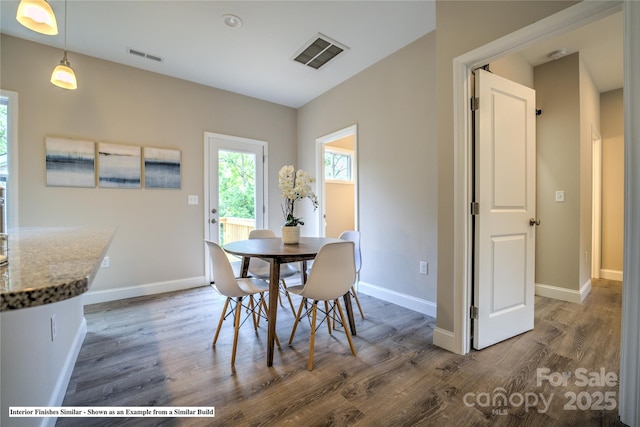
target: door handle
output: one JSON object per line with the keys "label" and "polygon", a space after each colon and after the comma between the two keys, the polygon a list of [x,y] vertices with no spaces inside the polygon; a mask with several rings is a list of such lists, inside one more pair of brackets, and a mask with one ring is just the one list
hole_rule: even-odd
{"label": "door handle", "polygon": [[211,219],[210,222],[214,224],[218,221],[214,218],[215,219]]}
{"label": "door handle", "polygon": [[529,221],[529,225],[533,227],[534,226],[539,226],[541,223],[540,219],[530,218]]}

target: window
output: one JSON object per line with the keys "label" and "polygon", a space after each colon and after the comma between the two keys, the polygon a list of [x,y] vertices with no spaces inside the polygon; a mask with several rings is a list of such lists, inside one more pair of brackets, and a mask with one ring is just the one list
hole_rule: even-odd
{"label": "window", "polygon": [[353,152],[345,150],[341,150],[327,147],[325,150],[325,179],[329,181],[335,181],[352,182],[352,162]]}

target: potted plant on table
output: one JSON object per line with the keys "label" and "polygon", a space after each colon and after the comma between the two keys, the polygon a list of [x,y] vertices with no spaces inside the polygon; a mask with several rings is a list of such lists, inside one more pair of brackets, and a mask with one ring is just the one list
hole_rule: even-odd
{"label": "potted plant on table", "polygon": [[300,234],[300,230],[299,226],[304,224],[301,217],[294,217],[295,202],[306,198],[310,199],[315,210],[318,206],[317,198],[310,185],[315,181],[308,173],[301,169],[296,171],[292,165],[287,165],[282,167],[279,173],[279,187],[285,202],[282,209],[285,220],[282,230],[282,239],[284,244],[294,244],[299,242]]}

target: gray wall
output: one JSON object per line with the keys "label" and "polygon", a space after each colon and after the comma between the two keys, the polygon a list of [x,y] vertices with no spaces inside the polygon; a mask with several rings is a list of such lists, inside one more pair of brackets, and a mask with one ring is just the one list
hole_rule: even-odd
{"label": "gray wall", "polygon": [[[202,278],[204,274],[204,223],[202,202],[204,198],[204,131],[264,140],[269,143],[270,160],[273,165],[292,164],[296,161],[296,113],[293,109],[216,89],[73,53],[69,54],[78,78],[79,90],[68,92],[49,83],[50,70],[59,60],[60,50],[2,35],[1,88],[19,93],[19,226],[105,225],[119,228],[109,251],[111,267],[100,271],[91,291]],[[182,153],[182,188],[178,190],[75,188],[47,187],[45,183],[44,138],[51,135],[133,145],[179,149]],[[270,190],[269,226],[275,228],[281,224],[280,193]],[[277,169],[274,165],[269,181],[270,188],[277,189]],[[200,195],[200,206],[187,205],[188,194]]]}
{"label": "gray wall", "polygon": [[[362,235],[362,270],[360,276],[362,286],[371,285],[378,289],[367,288],[364,292],[398,293],[418,299],[423,303],[434,303],[436,298],[437,180],[437,148],[435,88],[435,33],[430,33],[304,106],[298,110],[298,165],[309,170],[315,170],[315,139],[354,124],[358,125],[359,222]],[[430,260],[430,275],[419,275],[419,260]]]}
{"label": "gray wall", "polygon": [[[578,53],[535,67],[534,78],[538,108],[542,109],[542,115],[537,118],[537,213],[543,224],[537,229],[536,254],[536,286],[550,286],[569,289],[578,301],[587,293],[591,278],[592,188],[592,129],[599,133],[600,121],[599,94]],[[555,191],[565,191],[565,202],[555,202]]]}
{"label": "gray wall", "polygon": [[[537,118],[537,213],[543,224],[537,229],[536,242],[536,283],[546,285],[576,289],[579,278],[577,264],[578,260],[580,196],[580,108],[579,55],[575,54],[536,67],[534,71],[537,107],[542,110],[542,115]],[[555,191],[565,191],[565,202],[555,202]]]}

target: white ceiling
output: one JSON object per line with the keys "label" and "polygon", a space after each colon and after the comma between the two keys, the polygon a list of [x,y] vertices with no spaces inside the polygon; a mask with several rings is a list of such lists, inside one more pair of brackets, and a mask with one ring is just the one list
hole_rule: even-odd
{"label": "white ceiling", "polygon": [[[197,1],[155,0],[68,0],[67,44],[70,62],[77,71],[80,89],[82,85],[82,71],[74,61],[75,52],[215,87],[296,108],[301,106],[387,56],[435,29],[435,2],[431,0],[393,1],[229,1],[201,0]],[[538,43],[522,53],[533,66],[549,61],[549,52],[563,48],[570,54],[579,50],[598,88],[602,92],[622,87],[623,71],[622,36],[622,12],[555,38]],[[64,1],[49,0],[57,17],[60,33],[56,36],[45,36],[24,28],[14,19],[19,0],[0,0],[0,31],[9,35],[64,49]],[[317,33],[322,33],[350,48],[319,70],[315,70],[293,61],[294,54]],[[232,29],[225,26],[221,17],[226,14],[235,14],[243,20],[242,28]],[[162,57],[161,63],[128,54],[129,48]]]}
{"label": "white ceiling", "polygon": [[[106,0],[68,0],[67,43],[69,59],[77,74],[80,90],[82,86],[82,69],[73,63],[75,52],[163,74],[297,108],[301,106],[387,56],[435,29],[435,1],[186,1],[164,0],[128,1]],[[58,21],[59,35],[45,36],[24,28],[15,20],[18,0],[1,0],[1,33],[64,49],[64,1],[50,0]],[[321,33],[350,48],[317,71],[293,61],[292,56],[317,33]],[[242,28],[232,29],[224,26],[223,14],[235,14],[243,20]],[[129,48],[164,58],[160,63],[128,54]]]}

